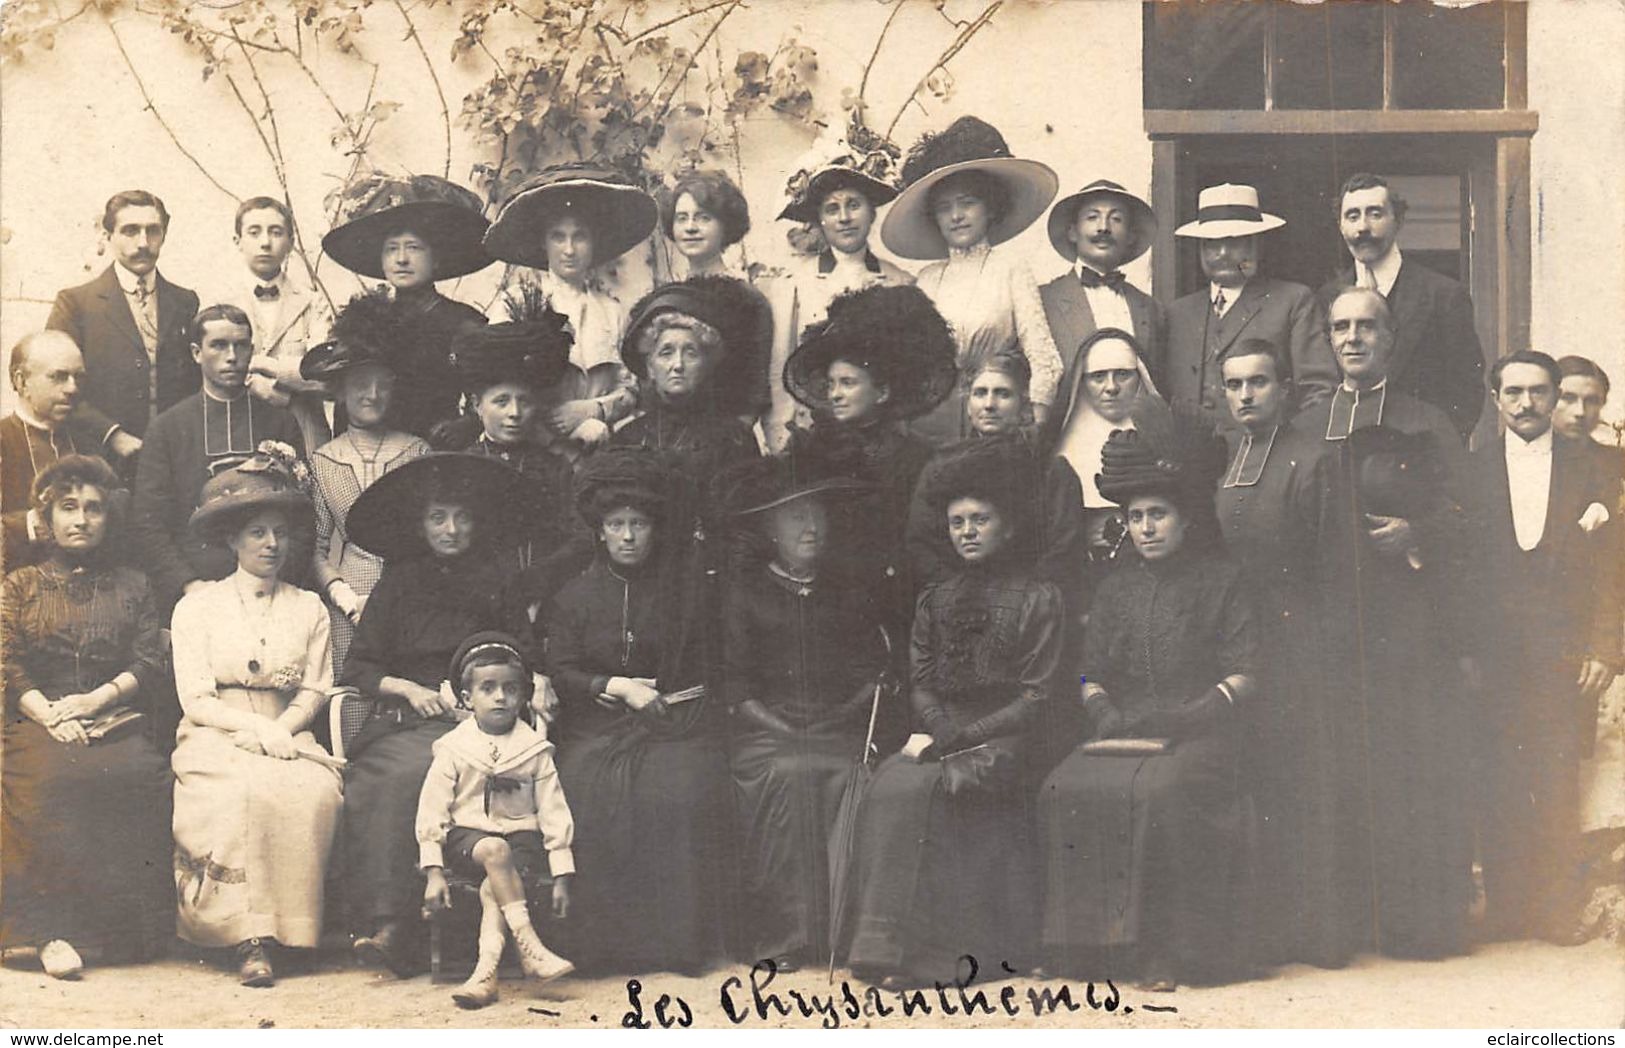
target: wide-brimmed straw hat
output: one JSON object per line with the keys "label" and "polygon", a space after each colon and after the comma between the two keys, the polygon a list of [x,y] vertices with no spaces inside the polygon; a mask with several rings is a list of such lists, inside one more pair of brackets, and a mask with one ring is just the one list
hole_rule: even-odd
{"label": "wide-brimmed straw hat", "polygon": [[651,195],[630,183],[615,169],[588,163],[570,163],[547,167],[520,183],[503,204],[485,236],[484,247],[493,257],[507,262],[547,270],[546,227],[560,215],[574,215],[589,227],[592,233],[594,266],[608,263],[649,238],[659,222],[658,205]]}
{"label": "wide-brimmed straw hat", "polygon": [[448,357],[465,392],[477,395],[499,383],[516,382],[540,393],[555,386],[567,371],[574,337],[568,318],[550,308],[540,293],[508,298],[510,321],[467,327],[454,337]]}
{"label": "wide-brimmed straw hat", "polygon": [[931,211],[929,199],[932,188],[946,178],[965,171],[979,171],[1001,183],[1007,196],[1005,211],[988,228],[988,242],[995,245],[1013,238],[1042,216],[1058,191],[1058,176],[1045,163],[1013,157],[1002,135],[992,126],[974,116],[961,117],[940,133],[926,135],[913,146],[901,169],[904,188],[884,219],[880,233],[885,246],[899,256],[914,259],[939,259],[948,257],[948,246]]}
{"label": "wide-brimmed straw hat", "polygon": [[439,452],[416,459],[385,474],[362,492],[345,519],[349,538],[367,551],[386,560],[424,555],[430,553],[423,531],[423,513],[431,498],[467,508],[475,515],[475,543],[481,547],[498,543],[505,535],[518,543],[521,522],[528,505],[518,494],[525,488],[521,474],[497,459],[468,453]]}
{"label": "wide-brimmed straw hat", "polygon": [[1125,189],[1121,184],[1105,179],[1096,179],[1077,191],[1061,199],[1050,210],[1047,222],[1048,237],[1055,250],[1070,263],[1076,260],[1077,250],[1069,235],[1075,224],[1077,213],[1086,199],[1095,196],[1109,196],[1120,201],[1127,206],[1132,216],[1128,231],[1123,264],[1127,263],[1143,255],[1151,246],[1157,226],[1155,215],[1149,203]]}
{"label": "wide-brimmed straw hat", "polygon": [[871,287],[845,293],[831,302],[825,321],[807,327],[800,344],[786,363],[783,378],[785,388],[799,402],[817,411],[828,411],[828,369],[835,360],[847,360],[860,365],[889,390],[889,398],[879,407],[887,418],[904,421],[927,413],[951,394],[958,375],[956,345],[948,325],[924,291],[912,285]]}
{"label": "wide-brimmed straw hat", "polygon": [[418,175],[403,179],[378,176],[354,184],[340,193],[335,226],[323,237],[322,250],[349,271],[376,279],[385,279],[381,258],[383,243],[388,237],[409,230],[427,241],[433,253],[434,280],[454,279],[481,270],[495,261],[480,244],[488,226],[481,199],[472,191],[438,176]]}
{"label": "wide-brimmed straw hat", "polygon": [[620,346],[624,367],[642,379],[647,369],[640,344],[645,327],[662,314],[683,314],[714,328],[721,335],[723,359],[714,364],[701,395],[721,413],[743,414],[760,401],[771,351],[772,327],[771,307],[763,296],[744,281],[725,276],[703,275],[661,285],[648,292],[634,305]]}
{"label": "wide-brimmed straw hat", "polygon": [[1261,211],[1256,187],[1226,183],[1202,189],[1199,195],[1196,220],[1177,227],[1175,236],[1203,239],[1214,239],[1249,236],[1279,228],[1286,224],[1284,218]]}
{"label": "wide-brimmed straw hat", "polygon": [[799,159],[786,184],[787,201],[778,218],[812,224],[817,223],[819,207],[826,196],[837,189],[852,189],[862,193],[877,210],[897,197],[896,168],[902,151],[891,142],[866,127],[855,110],[844,130],[832,127]]}
{"label": "wide-brimmed straw hat", "polygon": [[337,312],[330,330],[330,338],[307,351],[300,363],[300,376],[306,380],[328,383],[330,393],[346,373],[362,365],[377,364],[394,369],[397,365],[395,355],[408,340],[410,328],[399,306],[385,287],[356,295]]}
{"label": "wide-brimmed straw hat", "polygon": [[188,529],[193,537],[206,542],[219,540],[255,512],[275,509],[287,513],[295,525],[309,525],[314,512],[307,473],[291,447],[266,440],[248,459],[211,477],[201,488],[198,505],[188,521]]}

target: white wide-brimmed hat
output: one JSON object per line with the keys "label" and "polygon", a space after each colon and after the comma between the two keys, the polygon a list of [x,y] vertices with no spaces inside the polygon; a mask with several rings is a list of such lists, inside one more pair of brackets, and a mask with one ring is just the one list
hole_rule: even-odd
{"label": "white wide-brimmed hat", "polygon": [[1246,185],[1226,183],[1202,189],[1199,195],[1197,217],[1195,221],[1184,224],[1175,230],[1175,236],[1209,239],[1249,236],[1283,227],[1286,221],[1278,216],[1261,211],[1256,188]]}

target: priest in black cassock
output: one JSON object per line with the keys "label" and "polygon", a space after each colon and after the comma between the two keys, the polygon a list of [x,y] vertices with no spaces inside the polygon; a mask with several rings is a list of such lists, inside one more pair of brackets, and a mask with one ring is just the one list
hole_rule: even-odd
{"label": "priest in black cassock", "polygon": [[[150,578],[161,607],[168,609],[182,594],[202,582],[223,578],[236,568],[230,549],[201,543],[188,535],[187,525],[205,482],[218,471],[240,465],[265,441],[285,444],[301,459],[305,452],[299,424],[288,410],[250,397],[247,388],[248,367],[253,353],[252,327],[247,315],[234,306],[218,305],[203,309],[192,322],[191,352],[201,368],[202,388],[159,415],[147,429],[135,483],[133,531],[141,566]],[[303,536],[286,562],[296,575],[289,580],[301,584],[310,562],[308,536]]]}

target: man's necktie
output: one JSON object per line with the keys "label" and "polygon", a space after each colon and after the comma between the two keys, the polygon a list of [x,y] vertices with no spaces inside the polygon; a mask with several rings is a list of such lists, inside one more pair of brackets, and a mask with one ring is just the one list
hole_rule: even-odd
{"label": "man's necktie", "polygon": [[157,321],[153,291],[144,279],[138,281],[132,295],[135,299],[136,307],[133,311],[138,330],[150,352],[157,342]]}
{"label": "man's necktie", "polygon": [[1080,270],[1079,276],[1081,284],[1086,288],[1097,287],[1106,287],[1114,291],[1120,292],[1127,278],[1121,271],[1115,271],[1103,275],[1084,265]]}
{"label": "man's necktie", "polygon": [[254,289],[254,295],[257,300],[269,300],[273,301],[279,299],[280,293],[279,287],[272,285],[256,285]]}
{"label": "man's necktie", "polygon": [[1222,288],[1215,296],[1213,300],[1212,307],[1214,316],[1219,317],[1223,315],[1226,307],[1226,299]]}

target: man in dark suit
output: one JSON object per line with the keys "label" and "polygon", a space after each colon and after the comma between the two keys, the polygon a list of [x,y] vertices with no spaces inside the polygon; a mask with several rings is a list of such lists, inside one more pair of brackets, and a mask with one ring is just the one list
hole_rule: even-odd
{"label": "man in dark suit", "polygon": [[1177,299],[1169,308],[1166,375],[1158,380],[1161,391],[1170,402],[1183,401],[1200,406],[1204,413],[1225,429],[1235,426],[1228,413],[1219,360],[1226,349],[1240,338],[1259,339],[1272,343],[1291,372],[1280,377],[1291,382],[1303,408],[1329,397],[1340,378],[1328,341],[1322,311],[1308,286],[1259,275],[1261,234],[1285,225],[1284,219],[1261,211],[1256,190],[1250,186],[1227,184],[1201,190],[1196,219],[1176,229],[1176,235],[1200,240],[1200,259],[1210,286]]}
{"label": "man in dark suit", "polygon": [[102,226],[115,261],[93,281],[58,293],[46,327],[67,333],[83,351],[86,369],[81,417],[98,432],[113,453],[126,460],[138,452],[148,425],[155,416],[198,388],[198,370],[189,350],[187,329],[200,304],[194,292],[167,281],[156,269],[170,219],[162,201],[147,191],[133,190],[114,194],[105,207]]}
{"label": "man in dark suit", "polygon": [[1406,202],[1379,176],[1362,173],[1351,176],[1341,189],[1339,211],[1340,231],[1355,263],[1321,288],[1319,295],[1324,306],[1343,288],[1351,286],[1374,288],[1387,299],[1399,334],[1390,378],[1396,390],[1444,408],[1462,439],[1469,438],[1482,413],[1484,401],[1484,355],[1474,325],[1472,302],[1462,284],[1413,262],[1406,263],[1396,242],[1406,214]]}
{"label": "man in dark suit", "polygon": [[1064,375],[1059,390],[1077,389],[1078,348],[1099,329],[1114,328],[1133,333],[1154,381],[1159,381],[1166,324],[1164,308],[1140,289],[1127,282],[1119,267],[1141,256],[1151,245],[1157,224],[1150,205],[1114,182],[1100,179],[1058,202],[1050,211],[1047,230],[1053,247],[1073,268],[1041,287],[1040,293],[1050,331],[1062,358]]}
{"label": "man in dark suit", "polygon": [[10,380],[18,398],[14,412],[0,419],[0,520],[3,525],[4,568],[8,571],[33,563],[50,550],[42,526],[31,505],[35,478],[66,454],[101,454],[100,438],[74,416],[85,374],[81,352],[71,339],[59,332],[45,331],[26,335],[12,350],[9,368]]}
{"label": "man in dark suit", "polygon": [[1617,587],[1595,584],[1597,572],[1606,570],[1614,544],[1617,482],[1604,461],[1583,444],[1553,433],[1552,417],[1561,378],[1557,362],[1544,353],[1523,350],[1504,357],[1492,368],[1489,385],[1505,431],[1472,454],[1469,469],[1476,587],[1472,608],[1484,704],[1483,803],[1479,840],[1492,933],[1517,938],[1531,933],[1565,945],[1578,941],[1580,894],[1578,764],[1595,735],[1599,698],[1616,674],[1620,658],[1621,621]]}

